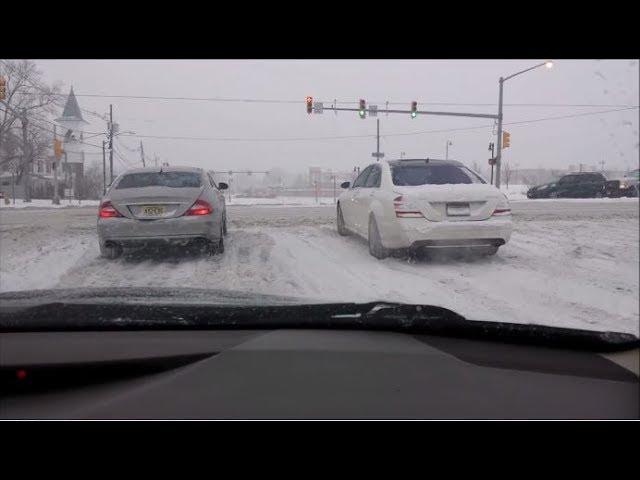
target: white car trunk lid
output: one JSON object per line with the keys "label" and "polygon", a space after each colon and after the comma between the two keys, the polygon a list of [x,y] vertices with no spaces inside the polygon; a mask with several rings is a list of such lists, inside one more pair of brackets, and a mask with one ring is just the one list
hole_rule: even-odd
{"label": "white car trunk lid", "polygon": [[420,211],[427,220],[434,221],[463,221],[484,220],[490,218],[498,204],[504,200],[504,196],[492,185],[482,184],[447,184],[443,185],[394,186],[393,191],[403,196],[403,209]]}

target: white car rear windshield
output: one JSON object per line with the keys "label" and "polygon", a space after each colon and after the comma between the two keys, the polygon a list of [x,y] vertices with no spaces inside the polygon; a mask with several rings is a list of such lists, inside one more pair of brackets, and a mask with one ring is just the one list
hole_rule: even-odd
{"label": "white car rear windshield", "polygon": [[475,184],[486,183],[483,179],[470,170],[464,167],[453,165],[400,165],[391,167],[392,179],[394,185],[399,186],[415,186],[431,184],[441,185],[444,184]]}
{"label": "white car rear windshield", "polygon": [[194,172],[148,172],[143,173],[125,174],[116,187],[116,189],[151,187],[159,186],[177,188],[196,188],[201,186],[201,174]]}

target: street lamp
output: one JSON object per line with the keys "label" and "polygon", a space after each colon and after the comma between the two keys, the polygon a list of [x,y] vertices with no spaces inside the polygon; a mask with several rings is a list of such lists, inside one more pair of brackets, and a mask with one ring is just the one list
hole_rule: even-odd
{"label": "street lamp", "polygon": [[553,67],[553,61],[546,61],[508,76],[499,78],[499,94],[498,117],[497,147],[496,164],[496,187],[500,189],[501,169],[502,132],[503,117],[502,113],[503,105],[503,86],[504,82],[516,76],[524,73],[544,66],[548,69]]}
{"label": "street lamp", "polygon": [[449,146],[451,146],[454,144],[449,140],[447,140],[446,145],[446,152],[445,159],[448,160],[448,154]]}

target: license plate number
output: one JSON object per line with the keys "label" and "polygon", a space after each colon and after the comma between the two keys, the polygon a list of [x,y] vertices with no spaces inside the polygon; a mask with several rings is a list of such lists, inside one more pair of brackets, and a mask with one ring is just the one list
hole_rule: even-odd
{"label": "license plate number", "polygon": [[154,217],[163,215],[165,211],[164,207],[158,206],[144,206],[142,209],[144,217],[145,216],[152,216]]}
{"label": "license plate number", "polygon": [[469,216],[470,214],[470,208],[468,204],[459,205],[455,205],[449,204],[447,207],[447,215],[450,216]]}

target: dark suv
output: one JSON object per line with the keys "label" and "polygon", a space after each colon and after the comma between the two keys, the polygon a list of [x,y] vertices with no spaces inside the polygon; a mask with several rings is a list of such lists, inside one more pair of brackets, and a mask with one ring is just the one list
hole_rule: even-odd
{"label": "dark suv", "polygon": [[533,187],[527,191],[527,197],[531,199],[538,198],[598,198],[608,196],[612,196],[611,186],[602,173],[596,172],[581,172],[579,173],[574,173],[563,176],[558,181]]}

